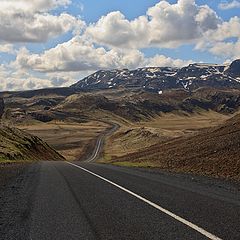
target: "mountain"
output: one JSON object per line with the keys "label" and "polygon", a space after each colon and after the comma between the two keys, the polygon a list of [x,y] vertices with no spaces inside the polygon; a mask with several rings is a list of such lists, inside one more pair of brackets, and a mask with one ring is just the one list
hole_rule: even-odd
{"label": "mountain", "polygon": [[240,59],[238,60],[236,60],[230,64],[230,65],[225,72],[232,77],[237,79],[240,80]]}
{"label": "mountain", "polygon": [[48,122],[55,119],[62,120],[67,119],[83,121],[87,118],[97,117],[94,113],[98,112],[110,114],[112,113],[122,118],[132,121],[140,121],[144,119],[149,119],[162,113],[179,112],[195,113],[204,110],[211,110],[226,114],[233,113],[239,110],[240,102],[240,60],[237,60],[227,65],[205,64],[191,64],[180,69],[168,67],[150,67],[133,70],[124,69],[122,70],[101,70],[85,78],[74,85],[63,88],[54,88],[15,92],[6,92],[0,93],[0,97],[4,98],[5,106],[6,110],[4,115],[6,119],[10,120],[15,123],[20,123],[29,120],[35,120],[44,122]]}
{"label": "mountain", "polygon": [[173,89],[184,89],[190,91],[202,87],[227,87],[240,88],[240,60],[237,60],[228,65],[204,64],[190,64],[189,66],[178,69],[179,68],[163,67],[154,67],[140,68],[136,70],[130,70],[126,69],[120,70],[102,70],[92,74],[71,86],[72,89],[92,90],[107,89],[112,89],[121,87],[142,89],[148,91],[161,93],[166,90]]}

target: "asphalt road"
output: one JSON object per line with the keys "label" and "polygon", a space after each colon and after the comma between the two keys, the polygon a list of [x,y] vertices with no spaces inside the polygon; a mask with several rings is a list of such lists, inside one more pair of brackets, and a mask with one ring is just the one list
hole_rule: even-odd
{"label": "asphalt road", "polygon": [[120,126],[116,123],[111,122],[101,121],[108,124],[112,126],[110,127],[112,128],[108,129],[104,132],[97,138],[95,146],[92,152],[92,153],[89,158],[84,161],[89,163],[94,161],[99,157],[102,151],[104,144],[104,142],[106,137],[111,135],[116,131],[118,130]]}
{"label": "asphalt road", "polygon": [[131,169],[91,163],[77,163],[73,165],[63,162],[43,162],[31,166],[0,194],[0,239],[6,240],[11,239],[54,240],[101,239],[105,240],[130,239],[142,240],[149,239],[163,240],[174,239],[180,240],[197,239],[217,239],[236,240],[240,239],[240,195],[238,187],[224,182],[203,178],[192,178],[191,176],[170,174],[156,171],[139,169]]}

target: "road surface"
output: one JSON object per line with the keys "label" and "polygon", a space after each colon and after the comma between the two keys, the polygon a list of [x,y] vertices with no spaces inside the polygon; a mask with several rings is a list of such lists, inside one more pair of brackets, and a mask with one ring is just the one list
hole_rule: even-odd
{"label": "road surface", "polygon": [[[65,162],[43,162],[32,166],[6,189],[0,198],[0,239],[30,239],[35,240],[70,239],[74,240],[101,239],[131,239],[142,240],[149,239],[175,239],[179,240],[196,239],[217,239],[236,240],[240,239],[240,195],[238,190],[231,185],[206,179],[195,179],[182,175],[176,175],[141,169],[131,169],[91,163],[79,163],[72,165]],[[172,217],[169,213],[176,214]],[[163,209],[170,212],[165,213]]]}
{"label": "road surface", "polygon": [[85,162],[93,162],[100,156],[102,149],[104,145],[104,142],[106,137],[111,135],[116,131],[118,130],[120,126],[116,123],[111,122],[101,121],[108,124],[112,127],[111,128],[107,130],[103,133],[97,138],[95,146],[91,155],[88,159],[85,160]]}
{"label": "road surface", "polygon": [[118,125],[113,125],[112,129],[98,138],[95,148],[91,157],[84,162],[69,163],[65,162],[43,162],[32,165],[0,193],[0,239],[7,240],[56,240],[92,240],[96,239],[109,240],[189,240],[208,239],[217,240],[221,239],[230,240],[240,240],[240,186],[212,179],[162,172],[156,170],[140,169],[128,169],[128,168],[97,164],[92,162],[99,156],[106,134],[110,134],[117,129]]}

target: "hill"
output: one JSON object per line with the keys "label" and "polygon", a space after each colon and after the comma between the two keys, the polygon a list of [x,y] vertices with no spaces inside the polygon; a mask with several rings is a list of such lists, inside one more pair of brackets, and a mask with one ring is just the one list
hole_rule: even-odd
{"label": "hill", "polygon": [[220,126],[207,129],[196,135],[192,136],[182,137],[162,143],[156,144],[134,153],[128,154],[124,156],[116,158],[112,162],[122,165],[143,166],[150,166],[177,172],[185,172],[203,175],[208,175],[217,177],[232,178],[230,179],[240,180],[240,163],[239,158],[240,136],[240,115],[237,115]]}
{"label": "hill", "polygon": [[115,118],[119,118],[134,122],[149,120],[156,117],[162,113],[171,113],[180,114],[185,113],[189,114],[212,110],[224,114],[232,114],[239,110],[240,102],[240,89],[232,89],[200,88],[190,93],[181,89],[167,90],[161,94],[139,90],[134,90],[122,88],[120,89],[113,89],[93,91],[86,93],[77,93],[67,97],[50,95],[44,96],[35,96],[31,98],[15,97],[11,96],[4,99],[6,112],[5,110],[4,118],[10,120],[14,123],[23,123],[27,121],[32,121],[49,122],[53,120],[60,120],[62,121],[69,120],[77,122],[83,122],[92,119],[98,119],[108,115]]}
{"label": "hill", "polygon": [[77,113],[81,115],[92,117],[97,116],[97,112],[103,112],[109,114],[113,114],[121,118],[123,118],[129,121],[136,122],[153,118],[162,113],[172,113],[170,112],[179,113],[194,113],[196,112],[212,110],[219,113],[230,114],[235,112],[239,109],[240,103],[240,90],[221,90],[202,88],[194,92],[190,95],[186,92],[182,90],[175,90],[167,91],[160,95],[155,93],[141,92],[143,91],[133,92],[128,95],[126,93],[115,98],[99,92],[94,94],[92,93],[76,94],[68,97],[55,107],[51,109],[52,112],[57,111],[65,112],[65,116],[69,112]]}
{"label": "hill", "polygon": [[5,104],[4,106],[4,101],[1,97],[0,99],[0,118],[1,118],[4,112]]}
{"label": "hill", "polygon": [[2,162],[33,161],[37,161],[52,160],[50,161],[59,160],[63,160],[65,159],[54,150],[46,143],[37,137],[15,128],[5,127],[7,126],[0,126],[0,163]]}

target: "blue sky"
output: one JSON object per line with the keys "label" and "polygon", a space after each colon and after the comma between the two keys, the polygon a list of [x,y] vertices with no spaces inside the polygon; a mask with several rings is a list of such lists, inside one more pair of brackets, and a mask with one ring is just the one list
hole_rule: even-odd
{"label": "blue sky", "polygon": [[[222,64],[240,57],[240,13],[240,0],[213,0],[209,1],[201,0],[171,0],[167,1],[153,0],[140,0],[136,1],[122,0],[71,0],[32,0],[32,4],[25,0],[0,0],[1,4],[0,15],[0,69],[0,89],[5,90],[13,90],[54,86],[66,86],[99,69],[124,68],[134,68],[146,66],[164,66],[168,65],[178,67],[186,65],[192,62],[209,62]],[[21,13],[24,17],[20,19],[16,17],[16,13]]]}
{"label": "blue sky", "polygon": [[[159,0],[138,0],[136,5],[136,1],[122,0],[106,0],[102,1],[96,0],[83,0],[81,1],[73,0],[71,5],[67,7],[62,7],[58,9],[53,11],[53,14],[59,14],[62,12],[66,12],[77,17],[79,17],[89,24],[97,22],[101,17],[106,15],[111,12],[116,11],[120,11],[125,15],[127,19],[132,20],[139,16],[146,14],[146,10],[159,2]],[[186,60],[192,59],[197,62],[200,61],[206,62],[221,63],[224,61],[224,57],[217,57],[212,54],[208,52],[198,51],[194,50],[194,46],[187,44],[176,49],[160,48],[146,48],[142,50],[146,56],[153,56],[156,54],[165,54],[170,57],[175,58],[180,58]],[[199,0],[195,2],[200,5],[207,5],[216,11],[219,16],[224,20],[228,20],[232,17],[240,15],[239,13],[240,9],[222,10],[218,7],[220,3],[226,3],[229,1],[222,1],[212,0],[208,1],[204,0]],[[29,44],[28,47],[30,49],[34,52],[40,52],[45,49],[49,49],[72,38],[72,34],[69,33],[56,39],[52,39],[41,46],[38,44]],[[177,2],[176,0],[167,1],[173,4]]]}

